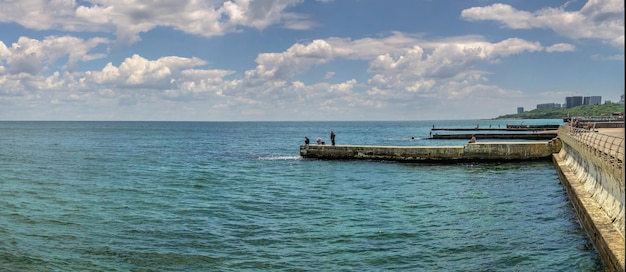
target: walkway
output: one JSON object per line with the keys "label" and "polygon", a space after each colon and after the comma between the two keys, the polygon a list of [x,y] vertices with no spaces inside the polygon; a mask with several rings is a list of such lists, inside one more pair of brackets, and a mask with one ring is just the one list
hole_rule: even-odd
{"label": "walkway", "polygon": [[596,130],[600,133],[623,138],[625,134],[625,129],[623,128],[597,128]]}

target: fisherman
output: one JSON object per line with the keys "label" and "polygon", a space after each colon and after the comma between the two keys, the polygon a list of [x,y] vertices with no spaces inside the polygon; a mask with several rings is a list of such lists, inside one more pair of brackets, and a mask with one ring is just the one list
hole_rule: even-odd
{"label": "fisherman", "polygon": [[303,141],[305,141],[305,145],[308,146],[310,142],[309,138],[305,136],[305,140]]}

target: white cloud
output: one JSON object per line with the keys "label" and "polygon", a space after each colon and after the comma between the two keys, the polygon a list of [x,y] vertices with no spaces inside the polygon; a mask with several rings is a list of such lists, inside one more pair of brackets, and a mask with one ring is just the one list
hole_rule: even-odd
{"label": "white cloud", "polygon": [[[544,50],[540,43],[513,38],[494,43],[486,42],[476,37],[465,36],[440,40],[426,40],[416,36],[410,36],[400,33],[394,33],[390,36],[377,39],[369,38],[354,40],[335,38],[314,41],[308,44],[295,44],[284,52],[259,54],[256,69],[247,71],[245,81],[246,96],[255,101],[271,101],[278,108],[288,110],[285,105],[318,105],[323,112],[330,114],[340,112],[362,111],[367,108],[375,111],[383,109],[390,112],[399,113],[403,111],[412,112],[417,106],[432,107],[427,101],[444,101],[451,99],[466,101],[478,99],[503,100],[520,95],[519,91],[508,90],[495,86],[488,85],[487,72],[475,69],[479,65],[489,65],[495,63],[500,59],[513,55]],[[372,74],[371,78],[361,85],[354,79],[338,84],[319,83],[307,85],[300,81],[292,81],[295,75],[305,72],[313,66],[333,61],[364,60],[370,63],[368,70]],[[336,75],[332,70],[326,74]]]}
{"label": "white cloud", "polygon": [[209,1],[182,0],[178,1],[161,0],[151,1],[138,0],[134,1],[118,0],[90,0],[90,6],[77,1],[63,0],[46,1],[36,0],[23,0],[3,3],[3,7],[0,11],[0,22],[14,22],[31,29],[39,30],[90,31],[115,32],[118,42],[131,44],[140,40],[139,33],[148,31],[158,26],[171,27],[187,33],[208,37],[214,36],[236,31],[241,26],[263,29],[271,25],[286,21],[286,26],[295,29],[307,29],[315,25],[301,15],[290,13],[284,13],[285,9],[303,0],[276,0],[254,1],[249,0]]}
{"label": "white cloud", "polygon": [[152,61],[146,59],[136,54],[131,57],[126,59],[117,67],[110,62],[100,71],[89,71],[85,73],[87,79],[102,85],[122,87],[146,87],[160,89],[166,89],[172,81],[179,74],[181,69],[194,67],[206,64],[206,62],[196,58],[169,57],[165,57]]}
{"label": "white cloud", "polygon": [[348,81],[343,83],[333,85],[329,90],[331,92],[350,93],[354,87],[357,83],[358,82],[354,79],[352,79]]}
{"label": "white cloud", "polygon": [[215,69],[213,70],[186,69],[188,70],[183,70],[181,73],[184,77],[193,80],[201,80],[219,78],[221,79],[235,72],[234,71],[220,70]]}
{"label": "white cloud", "polygon": [[[171,56],[150,60],[136,54],[123,60],[119,65],[108,63],[101,70],[58,73],[45,77],[36,74],[27,77],[15,75],[0,81],[0,89],[13,83],[12,90],[25,90],[0,93],[2,97],[33,95],[30,99],[48,100],[59,106],[80,101],[93,105],[151,110],[152,105],[163,103],[176,103],[187,108],[199,101],[207,101],[206,110],[215,113],[221,111],[236,112],[244,119],[289,117],[299,119],[308,119],[304,112],[308,104],[317,107],[323,112],[319,118],[332,119],[335,114],[355,114],[384,110],[389,116],[414,111],[416,107],[435,107],[434,101],[473,99],[484,97],[505,99],[517,93],[487,84],[486,72],[476,69],[477,65],[491,65],[495,60],[515,54],[543,50],[540,44],[519,39],[509,39],[494,43],[486,42],[475,36],[450,37],[444,40],[430,40],[401,33],[393,33],[389,36],[354,40],[337,38],[318,40],[305,44],[296,43],[282,52],[260,53],[256,59],[257,66],[238,78],[235,71],[219,69],[201,69],[208,62],[200,59]],[[320,82],[307,84],[294,78],[316,66],[340,60],[359,60],[369,64],[360,72],[369,72],[371,77],[362,83],[353,78],[337,83]],[[49,44],[50,51],[60,52],[46,57],[56,59],[63,55],[62,46],[70,41],[80,45],[89,43],[71,39],[60,39],[54,42],[45,43],[34,40],[24,40],[19,50],[0,46],[0,53],[10,58],[33,45]],[[326,71],[326,79],[337,77],[335,71]],[[34,52],[42,52],[40,45]],[[48,90],[56,91],[42,96]]]}
{"label": "white cloud", "polygon": [[265,53],[259,54],[256,60],[257,64],[256,70],[250,70],[246,71],[246,78],[250,80],[260,79],[262,80],[277,79],[284,80],[292,78],[296,74],[305,71],[313,66],[325,63],[333,59],[333,49],[326,41],[320,40],[316,40],[307,45],[295,44],[284,52],[280,53]]}
{"label": "white cloud", "polygon": [[550,46],[546,48],[546,52],[570,52],[575,50],[576,48],[574,45],[565,43],[559,43]]}
{"label": "white cloud", "polygon": [[4,43],[5,42],[0,41],[0,60],[5,59],[12,54],[11,53],[11,52]]}
{"label": "white cloud", "polygon": [[516,10],[509,5],[497,3],[490,6],[484,7],[473,7],[462,11],[461,16],[463,18],[471,21],[488,20],[500,21],[507,26],[514,29],[527,29],[532,27],[532,20],[534,16],[529,12]]}
{"label": "white cloud", "polygon": [[[305,103],[317,104],[329,111],[341,109],[340,103],[345,103],[345,107],[364,108],[382,108],[393,103],[405,104],[409,109],[411,103],[417,99],[431,98],[446,99],[451,96],[457,97],[464,96],[471,97],[472,91],[458,92],[457,86],[463,85],[465,90],[471,90],[470,86],[478,84],[485,90],[499,90],[498,97],[504,97],[508,92],[494,86],[483,85],[489,80],[483,76],[487,73],[476,69],[475,65],[492,63],[497,60],[511,55],[544,50],[539,43],[512,38],[495,43],[491,43],[472,37],[465,36],[443,40],[426,40],[416,36],[409,36],[402,33],[394,33],[389,36],[377,39],[369,38],[354,40],[335,38],[324,40],[316,40],[308,44],[295,44],[283,52],[258,54],[256,70],[247,70],[243,85],[238,86],[246,89],[231,93],[244,94],[255,101],[274,101],[271,103],[295,105]],[[343,83],[331,84],[322,83],[307,85],[300,81],[292,81],[296,75],[303,73],[314,66],[343,59],[368,61],[370,65],[368,70],[372,75],[365,85],[359,85],[355,79]],[[301,98],[303,93],[308,101],[291,101]],[[332,70],[326,74],[336,75]]]}
{"label": "white cloud", "polygon": [[[559,43],[544,47],[538,42],[517,38],[510,38],[494,42],[475,35],[433,38],[417,33],[392,32],[388,35],[376,34],[359,38],[343,37],[322,38],[285,46],[283,51],[258,53],[255,65],[235,71],[224,69],[204,69],[208,61],[193,57],[166,56],[148,59],[139,52],[117,63],[110,62],[99,70],[75,71],[77,64],[106,56],[94,48],[111,42],[100,37],[86,40],[68,36],[47,38],[40,40],[23,37],[9,47],[0,41],[0,103],[19,101],[38,101],[30,105],[45,105],[51,102],[60,107],[84,103],[84,107],[97,106],[115,117],[130,112],[137,114],[134,118],[157,119],[175,111],[202,112],[202,117],[227,112],[240,119],[335,119],[339,113],[354,118],[379,118],[405,116],[409,119],[430,118],[418,115],[423,112],[437,113],[439,118],[456,117],[454,113],[446,113],[450,107],[463,107],[481,100],[481,108],[472,110],[494,117],[499,109],[515,106],[523,97],[523,92],[489,84],[489,67],[497,67],[511,56],[541,51],[550,52],[567,52],[577,50],[573,44]],[[44,1],[27,0],[7,2],[0,12],[0,22],[14,22],[32,29],[115,33],[119,42],[136,43],[141,33],[162,26],[199,36],[210,37],[231,32],[243,32],[249,28],[264,29],[272,25],[298,30],[307,30],[318,26],[309,16],[288,12],[289,7],[303,0],[280,0],[180,1],[106,0],[80,1],[62,0]],[[504,3],[464,10],[460,16],[468,21],[493,20],[513,29],[546,28],[573,39],[584,38],[596,39],[616,45],[624,45],[623,20],[618,15],[624,11],[616,2],[591,0],[579,11],[565,11],[566,6],[535,11],[522,11]],[[325,64],[343,61],[355,64],[349,72]],[[619,55],[610,57],[594,56],[596,60],[624,58]],[[306,73],[314,69],[315,77]],[[318,111],[319,115],[309,114]]]}
{"label": "white cloud", "polygon": [[67,36],[57,37],[53,36],[49,36],[40,41],[38,40],[25,37],[20,37],[16,43],[13,43],[11,47],[7,47],[0,41],[0,63],[6,62],[6,72],[13,74],[23,73],[36,74],[55,65],[56,61],[64,57],[68,57],[68,62],[64,65],[66,69],[72,70],[79,61],[87,61],[103,57],[103,54],[88,54],[91,50],[99,45],[108,43],[108,40],[101,38],[93,38],[88,40]]}
{"label": "white cloud", "polygon": [[355,40],[348,38],[337,38],[335,37],[326,39],[326,42],[332,46],[334,55],[342,58],[354,60],[370,60],[382,54],[388,53],[386,54],[394,55],[403,52],[408,48],[412,48],[418,41],[421,43],[419,36],[410,35],[405,33],[397,32],[393,32],[391,35],[383,37],[374,38],[368,37]]}
{"label": "white cloud", "polygon": [[423,59],[423,49],[418,46],[414,46],[413,48],[405,51],[403,55],[399,56],[396,61],[388,54],[380,55],[370,63],[370,67],[369,70],[373,72],[384,71],[408,71],[414,74],[421,74],[424,72],[421,68],[419,64]]}
{"label": "white cloud", "polygon": [[74,18],[74,1],[60,1],[22,0],[20,1],[12,1],[2,4],[2,9],[0,9],[0,22],[15,22],[25,27],[38,30],[52,29],[59,28],[69,30],[75,29],[82,23]]}
{"label": "white cloud", "polygon": [[462,39],[456,42],[450,41],[443,43],[430,42],[437,45],[430,54],[426,54],[422,48],[417,45],[394,58],[387,54],[379,56],[370,62],[369,71],[376,74],[367,82],[372,86],[381,89],[389,89],[426,92],[442,82],[464,78],[469,75],[483,74],[473,68],[479,64],[488,64],[500,58],[515,54],[538,51],[542,49],[540,44],[519,39],[509,39],[496,43],[491,43],[480,41],[470,41]]}
{"label": "white cloud", "polygon": [[624,4],[622,0],[589,0],[581,10],[577,11],[565,11],[564,7],[556,8],[546,8],[533,12],[524,11],[518,10],[509,5],[497,3],[486,7],[474,7],[462,11],[461,17],[469,21],[488,20],[498,21],[507,27],[514,29],[521,29],[542,28],[551,29],[560,35],[574,39],[595,39],[603,41],[617,47],[624,47]]}

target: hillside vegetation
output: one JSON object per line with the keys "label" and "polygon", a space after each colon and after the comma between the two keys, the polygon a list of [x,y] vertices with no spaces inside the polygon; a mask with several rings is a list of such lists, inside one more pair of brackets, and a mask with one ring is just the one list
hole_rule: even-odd
{"label": "hillside vegetation", "polygon": [[494,119],[556,119],[571,116],[571,117],[580,116],[592,117],[601,116],[609,116],[617,112],[624,113],[624,105],[616,103],[607,103],[609,104],[593,105],[585,105],[567,109],[565,108],[560,108],[536,109],[518,114],[509,114],[500,116]]}

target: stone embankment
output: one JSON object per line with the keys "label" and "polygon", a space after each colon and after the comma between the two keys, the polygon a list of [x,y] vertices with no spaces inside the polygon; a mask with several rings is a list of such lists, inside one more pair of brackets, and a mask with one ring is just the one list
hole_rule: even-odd
{"label": "stone embankment", "polygon": [[562,147],[559,153],[553,155],[553,160],[557,168],[561,181],[565,188],[581,225],[600,254],[605,264],[610,271],[625,271],[625,215],[624,154],[625,148],[622,128],[622,137],[618,137],[565,126],[560,126],[558,136]]}

